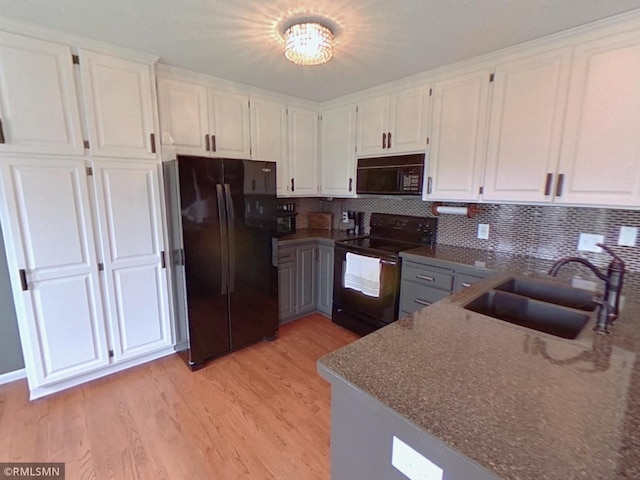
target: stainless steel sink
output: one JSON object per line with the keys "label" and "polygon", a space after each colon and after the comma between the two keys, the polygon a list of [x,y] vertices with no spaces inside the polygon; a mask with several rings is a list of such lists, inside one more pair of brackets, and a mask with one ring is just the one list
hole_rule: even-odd
{"label": "stainless steel sink", "polygon": [[524,278],[513,278],[493,288],[496,290],[512,293],[536,300],[586,311],[593,312],[598,304],[595,300],[592,292],[569,287],[565,287],[558,284]]}
{"label": "stainless steel sink", "polygon": [[465,309],[515,324],[564,338],[575,339],[589,321],[598,304],[594,294],[587,291],[564,286],[554,283],[524,278],[514,277],[500,284],[463,306]]}

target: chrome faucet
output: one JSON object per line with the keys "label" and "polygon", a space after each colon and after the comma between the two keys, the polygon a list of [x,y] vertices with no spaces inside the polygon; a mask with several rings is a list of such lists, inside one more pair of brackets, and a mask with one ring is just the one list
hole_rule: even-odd
{"label": "chrome faucet", "polygon": [[587,260],[579,257],[566,257],[559,260],[553,265],[549,272],[549,275],[556,276],[560,268],[567,263],[580,263],[588,268],[600,279],[605,282],[605,290],[603,301],[599,303],[600,307],[598,321],[595,330],[600,333],[608,333],[608,326],[613,324],[619,315],[619,304],[625,270],[625,265],[621,258],[606,245],[599,243],[597,245],[611,255],[613,258],[608,267],[606,274],[602,273],[597,267]]}

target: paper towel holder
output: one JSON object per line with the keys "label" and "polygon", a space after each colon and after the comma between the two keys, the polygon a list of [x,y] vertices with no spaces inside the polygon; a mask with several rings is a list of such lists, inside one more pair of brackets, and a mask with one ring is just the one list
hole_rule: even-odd
{"label": "paper towel holder", "polygon": [[473,218],[476,214],[480,212],[481,210],[479,206],[475,204],[468,204],[463,207],[445,206],[440,202],[433,202],[431,206],[431,210],[433,215],[437,217],[443,214],[465,215],[469,218]]}

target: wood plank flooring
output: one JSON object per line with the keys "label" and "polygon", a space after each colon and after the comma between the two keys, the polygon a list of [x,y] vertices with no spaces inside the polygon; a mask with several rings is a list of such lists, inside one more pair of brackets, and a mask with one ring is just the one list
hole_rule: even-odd
{"label": "wood plank flooring", "polygon": [[260,343],[213,361],[197,372],[190,372],[178,356],[174,355],[29,403],[26,379],[0,386],[0,462],[65,462],[67,480],[190,479],[250,479],[305,480],[329,478],[330,386],[316,372],[316,360],[323,355],[355,340],[356,335],[333,324],[325,317],[315,314],[282,326],[277,341]]}

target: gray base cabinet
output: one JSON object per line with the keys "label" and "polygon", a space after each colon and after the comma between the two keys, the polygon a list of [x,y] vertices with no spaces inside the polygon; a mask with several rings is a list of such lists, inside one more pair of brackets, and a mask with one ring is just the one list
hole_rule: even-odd
{"label": "gray base cabinet", "polygon": [[332,244],[324,244],[319,242],[317,251],[318,253],[318,270],[317,301],[317,310],[321,313],[330,317],[332,313],[333,293],[334,248]]}
{"label": "gray base cabinet", "polygon": [[278,247],[279,304],[279,321],[283,323],[298,317],[311,313],[316,310],[317,282],[317,250],[316,241]]}
{"label": "gray base cabinet", "polygon": [[316,242],[302,245],[296,247],[296,269],[297,291],[297,309],[296,314],[300,316],[312,313],[316,310],[317,282],[317,247]]}
{"label": "gray base cabinet", "polygon": [[451,262],[447,262],[414,255],[408,256],[401,255],[403,258],[400,296],[399,319],[423,308],[479,281],[491,274],[489,270],[462,265]]}
{"label": "gray base cabinet", "polygon": [[[353,385],[346,382],[322,365],[318,363],[318,372],[331,383],[332,394],[331,405],[331,480],[369,480],[374,479],[397,480],[407,480],[407,476],[394,466],[394,463],[411,471],[410,464],[420,465],[425,459],[441,469],[445,480],[500,480],[497,476],[474,461],[454,450],[434,436],[420,428],[395,411]],[[415,452],[403,462],[399,459],[402,454],[394,438],[407,445]],[[417,474],[410,478],[428,478],[413,470]]]}
{"label": "gray base cabinet", "polygon": [[332,240],[321,239],[296,243],[287,242],[285,246],[278,246],[279,303],[279,317],[280,324],[317,311],[328,316],[331,316],[333,292],[333,263],[334,257]]}

